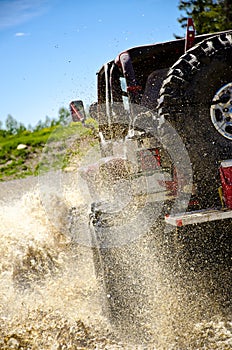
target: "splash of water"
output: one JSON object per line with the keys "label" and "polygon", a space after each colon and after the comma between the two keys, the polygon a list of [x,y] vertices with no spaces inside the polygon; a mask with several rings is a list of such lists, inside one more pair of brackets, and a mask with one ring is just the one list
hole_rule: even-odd
{"label": "splash of water", "polygon": [[[49,221],[44,208],[41,204],[39,189],[35,187],[17,199],[9,198],[8,202],[2,202],[0,216],[0,272],[1,276],[0,285],[0,318],[1,322],[0,335],[0,349],[7,349],[104,349],[229,349],[232,345],[232,324],[230,319],[224,320],[218,318],[191,323],[192,331],[180,339],[172,332],[193,318],[191,312],[197,313],[196,307],[188,307],[185,312],[179,306],[184,300],[185,296],[176,289],[172,290],[168,280],[160,279],[160,269],[154,257],[150,260],[145,261],[147,247],[143,246],[135,255],[138,259],[142,257],[147,267],[143,272],[145,276],[149,272],[151,264],[156,267],[156,294],[149,294],[149,301],[155,305],[153,316],[154,325],[149,324],[155,335],[151,342],[145,346],[128,343],[113,332],[109,323],[102,312],[102,295],[95,276],[91,248],[72,243],[72,238],[57,228],[66,224],[66,206],[60,202],[59,207],[56,200],[50,210],[57,210],[57,218],[60,222],[59,226],[55,226]],[[150,285],[154,285],[154,276],[150,276],[147,280]],[[124,248],[123,260],[128,258],[128,250]],[[74,193],[70,191],[68,196],[72,197]],[[75,201],[79,197],[75,193]],[[170,319],[173,324],[170,328]],[[154,295],[156,299],[154,304]]]}

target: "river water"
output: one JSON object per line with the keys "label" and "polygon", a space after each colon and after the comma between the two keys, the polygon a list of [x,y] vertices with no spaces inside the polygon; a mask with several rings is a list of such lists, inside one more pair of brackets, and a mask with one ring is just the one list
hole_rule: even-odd
{"label": "river water", "polygon": [[[232,317],[230,312],[221,314],[211,306],[211,311],[191,325],[187,335],[178,340],[176,335],[168,334],[169,330],[165,329],[165,319],[171,317],[180,327],[190,320],[195,319],[194,315],[168,314],[162,304],[162,292],[159,297],[162,325],[148,344],[139,344],[120,337],[112,328],[104,313],[103,298],[95,276],[91,249],[87,246],[73,241],[62,228],[66,221],[63,216],[66,211],[62,206],[51,205],[50,209],[55,213],[60,225],[54,225],[41,202],[41,192],[37,178],[30,178],[0,183],[0,201],[1,205],[0,218],[0,329],[0,349],[47,349],[51,350],[78,349],[152,349],[156,350],[187,349],[232,349]],[[197,308],[191,307],[191,312],[195,312]],[[170,297],[175,297],[175,289]],[[165,301],[168,295],[163,295]]]}

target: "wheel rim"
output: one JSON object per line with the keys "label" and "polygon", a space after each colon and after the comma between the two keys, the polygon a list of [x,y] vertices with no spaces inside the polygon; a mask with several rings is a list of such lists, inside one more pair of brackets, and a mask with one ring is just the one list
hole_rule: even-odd
{"label": "wheel rim", "polygon": [[230,83],[225,85],[219,90],[217,92],[214,97],[212,101],[210,110],[211,118],[212,122],[214,126],[218,131],[218,132],[226,138],[232,140],[232,82]]}

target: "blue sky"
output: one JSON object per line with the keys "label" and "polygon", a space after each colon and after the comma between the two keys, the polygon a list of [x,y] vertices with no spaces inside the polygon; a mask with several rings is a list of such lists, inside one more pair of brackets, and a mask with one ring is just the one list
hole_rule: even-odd
{"label": "blue sky", "polygon": [[8,114],[27,126],[29,122],[33,127],[39,120],[44,120],[46,116],[56,119],[60,107],[68,107],[69,101],[76,99],[82,99],[86,105],[96,100],[96,72],[106,62],[116,57],[119,52],[131,47],[174,39],[173,34],[185,35],[177,20],[180,15],[178,8],[179,0],[95,0],[0,0],[0,53],[1,57],[0,74],[1,78],[0,91],[0,121],[4,122]]}

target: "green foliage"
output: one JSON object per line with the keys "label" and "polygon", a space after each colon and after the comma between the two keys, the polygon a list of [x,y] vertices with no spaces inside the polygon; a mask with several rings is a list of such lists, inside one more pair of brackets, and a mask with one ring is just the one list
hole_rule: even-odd
{"label": "green foliage", "polygon": [[5,124],[5,128],[4,130],[2,121],[0,121],[0,134],[1,136],[6,135],[13,135],[20,134],[25,131],[37,131],[41,130],[45,128],[53,127],[59,125],[63,125],[61,126],[67,125],[70,123],[71,119],[70,113],[68,109],[64,107],[63,107],[59,109],[58,119],[52,118],[46,116],[45,121],[39,120],[37,124],[33,128],[30,123],[27,128],[21,123],[19,122],[9,114],[6,119]]}
{"label": "green foliage", "polygon": [[81,144],[87,143],[88,149],[97,143],[96,133],[97,129],[91,123],[91,121],[87,121],[91,127],[84,127],[81,122],[72,122],[68,125],[61,125],[57,126],[54,132],[50,136],[43,150],[43,156],[39,165],[38,170],[40,174],[41,174],[49,170],[63,169],[67,167],[72,156],[75,155],[81,155],[85,152],[82,148]]}
{"label": "green foliage", "polygon": [[98,127],[98,122],[94,119],[90,117],[91,118],[88,118],[85,122],[86,125],[91,127],[95,129],[99,128]]}
{"label": "green foliage", "polygon": [[180,11],[184,12],[184,15],[182,15],[178,18],[178,22],[180,23],[182,28],[185,28],[187,24],[187,18],[192,16],[197,34],[202,34],[232,29],[232,9],[231,0],[193,0],[187,1],[181,0],[178,7]]}
{"label": "green foliage", "polygon": [[[23,130],[19,133],[15,134],[9,132],[5,130],[0,130],[0,181],[12,178],[24,177],[30,175],[37,175],[39,170],[61,169],[67,166],[71,152],[67,148],[67,141],[72,140],[72,136],[75,136],[75,150],[72,151],[77,153],[75,154],[80,154],[79,149],[81,148],[80,144],[85,140],[89,148],[96,143],[97,125],[93,126],[92,121],[87,121],[91,126],[91,128],[86,128],[80,123],[71,123],[68,125],[55,125],[32,131],[27,130]],[[23,144],[27,147],[23,149],[17,149],[19,144]],[[48,157],[43,156],[47,153]]]}
{"label": "green foliage", "polygon": [[28,146],[40,147],[44,146],[48,139],[52,131],[52,129],[44,129],[44,130],[32,132],[24,131],[22,134],[12,135],[5,137],[0,136],[0,164],[5,160],[9,160],[14,156],[26,154],[29,151],[25,150],[17,150],[17,146],[20,144],[24,144]]}
{"label": "green foliage", "polygon": [[34,126],[33,130],[31,126],[29,126],[29,130],[39,131],[45,128],[52,127],[59,125],[67,125],[70,121],[70,114],[69,110],[63,107],[59,109],[58,119],[50,118],[47,115],[45,121],[39,120],[35,127]]}
{"label": "green foliage", "polygon": [[[27,129],[26,128],[22,123],[17,122],[16,118],[15,120],[11,115],[8,115],[6,121],[5,120],[6,130],[7,134],[20,134]],[[2,130],[2,123],[0,124],[1,128],[1,132]]]}
{"label": "green foliage", "polygon": [[58,122],[58,124],[63,125],[67,125],[70,121],[70,114],[69,110],[63,107],[59,109]]}
{"label": "green foliage", "polygon": [[9,134],[16,134],[18,129],[18,122],[10,115],[8,115],[5,123],[6,125],[6,129]]}
{"label": "green foliage", "polygon": [[[85,152],[85,147],[92,147],[97,141],[97,131],[98,125],[96,121],[90,118],[86,120],[86,128],[79,122],[71,122],[71,118],[69,110],[63,107],[59,109],[58,119],[52,119],[47,116],[44,122],[40,120],[33,128],[30,124],[27,129],[23,124],[18,122],[10,115],[7,116],[5,123],[5,129],[3,129],[3,124],[0,120],[0,181],[8,179],[23,177],[30,175],[37,175],[40,170],[47,171],[53,169],[60,169],[64,168],[68,165],[71,155],[80,156]],[[69,150],[70,144],[70,140],[75,149]],[[18,149],[19,144],[25,145],[22,148]],[[85,145],[83,148],[83,142]],[[47,154],[47,157],[43,156]]]}

